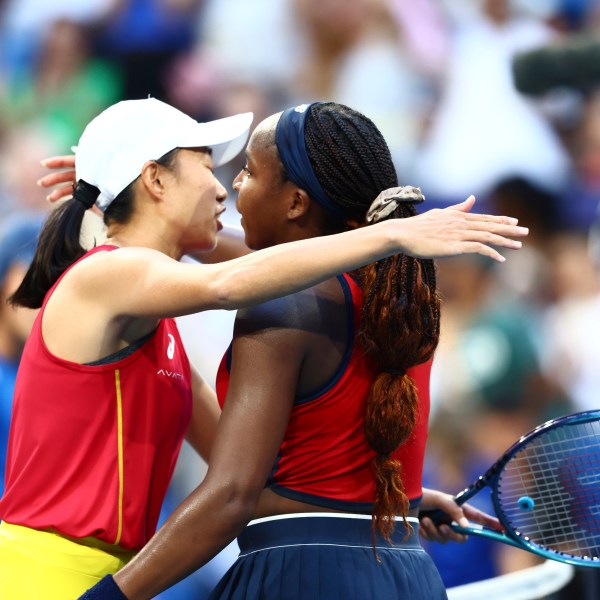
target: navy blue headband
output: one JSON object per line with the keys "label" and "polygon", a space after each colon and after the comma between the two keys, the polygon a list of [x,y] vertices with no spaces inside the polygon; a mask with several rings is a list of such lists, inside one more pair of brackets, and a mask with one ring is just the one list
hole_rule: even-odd
{"label": "navy blue headband", "polygon": [[344,210],[333,202],[327,195],[320,184],[314,171],[307,153],[304,136],[305,120],[311,106],[320,102],[305,104],[288,109],[282,113],[276,128],[276,143],[281,160],[288,176],[291,181],[306,191],[315,202],[330,212],[340,216],[345,216]]}

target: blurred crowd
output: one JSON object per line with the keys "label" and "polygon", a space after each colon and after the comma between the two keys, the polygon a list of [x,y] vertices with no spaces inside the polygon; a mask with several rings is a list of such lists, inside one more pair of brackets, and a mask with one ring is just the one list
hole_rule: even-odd
{"label": "blurred crowd", "polygon": [[[50,207],[36,181],[44,172],[39,160],[52,155],[70,153],[86,123],[102,109],[120,99],[155,97],[177,106],[200,121],[252,110],[256,121],[287,106],[314,100],[333,100],[350,105],[373,118],[389,142],[402,184],[420,185],[427,199],[425,208],[449,205],[475,193],[477,210],[516,216],[531,232],[522,250],[508,253],[505,265],[474,257],[450,259],[438,262],[439,286],[443,298],[442,333],[433,372],[431,429],[425,483],[453,493],[463,488],[521,435],[546,419],[598,406],[600,339],[600,230],[597,217],[600,200],[600,65],[600,3],[596,0],[143,0],[0,0],[0,230],[6,230],[0,244],[0,300],[14,283],[10,266],[22,259],[7,233],[43,217]],[[471,539],[459,548],[428,547],[449,586],[508,572],[536,562],[523,552]],[[191,358],[210,382],[229,338],[232,314],[182,318],[181,329]],[[2,300],[0,314],[0,392],[6,392],[25,337]],[[233,558],[234,547],[163,598],[200,598]],[[169,499],[175,503],[200,480],[204,468],[184,450]],[[236,225],[232,180],[244,160],[242,156],[217,173],[230,192],[228,219]],[[567,597],[600,598],[597,581],[582,573]],[[10,408],[0,406],[0,436]]]}

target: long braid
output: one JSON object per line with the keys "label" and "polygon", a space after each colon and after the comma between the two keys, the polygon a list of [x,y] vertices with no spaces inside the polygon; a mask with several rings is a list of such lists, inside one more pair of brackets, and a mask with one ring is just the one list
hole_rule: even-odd
{"label": "long braid", "polygon": [[[376,453],[374,464],[376,489],[373,517],[373,533],[378,529],[389,542],[394,526],[394,517],[402,514],[408,527],[406,516],[409,504],[402,481],[401,464],[390,455],[411,435],[418,417],[418,397],[414,381],[407,373],[408,369],[430,359],[439,341],[440,309],[433,261],[397,255],[363,267],[358,273],[365,300],[359,336],[365,350],[379,370],[369,391],[364,428],[367,440]],[[347,218],[363,223],[369,206],[382,190],[398,186],[396,171],[386,142],[374,123],[363,115],[343,105],[327,103],[313,105],[305,125],[305,141],[310,159],[320,183],[330,199],[346,210]],[[413,203],[400,203],[390,217],[405,218],[417,214]],[[339,231],[345,227],[333,217],[326,228]]]}

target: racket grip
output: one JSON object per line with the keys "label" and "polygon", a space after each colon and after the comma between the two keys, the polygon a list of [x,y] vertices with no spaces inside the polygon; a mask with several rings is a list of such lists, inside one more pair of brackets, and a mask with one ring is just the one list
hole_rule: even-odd
{"label": "racket grip", "polygon": [[439,509],[434,510],[424,510],[419,512],[419,520],[426,517],[431,519],[436,526],[443,524],[450,525],[453,521],[449,514]]}

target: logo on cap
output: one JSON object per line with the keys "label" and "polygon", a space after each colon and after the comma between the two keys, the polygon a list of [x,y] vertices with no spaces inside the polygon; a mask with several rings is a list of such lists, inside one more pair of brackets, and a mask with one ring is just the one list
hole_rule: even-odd
{"label": "logo on cap", "polygon": [[310,105],[305,103],[306,104],[302,104],[296,107],[295,108],[295,112],[302,113],[306,111]]}

